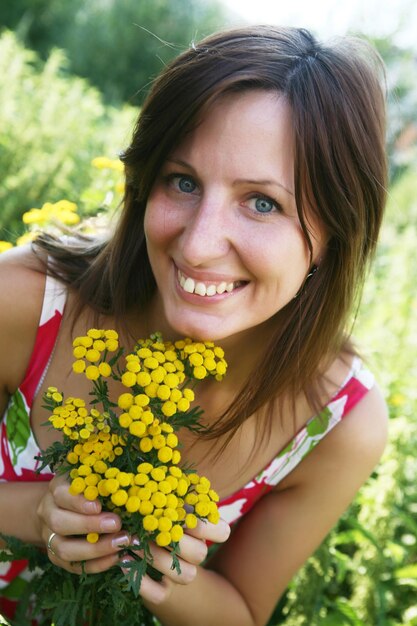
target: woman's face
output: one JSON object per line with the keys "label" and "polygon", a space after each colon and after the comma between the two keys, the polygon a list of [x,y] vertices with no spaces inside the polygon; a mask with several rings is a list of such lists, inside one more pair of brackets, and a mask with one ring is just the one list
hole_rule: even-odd
{"label": "woman's face", "polygon": [[[156,308],[161,330],[200,339],[220,340],[257,328],[265,328],[265,322],[295,297],[310,268],[309,252],[300,225],[295,205],[293,171],[294,164],[291,113],[285,99],[273,93],[259,90],[225,96],[207,111],[201,121],[172,152],[163,166],[149,197],[145,218],[145,231],[150,261],[157,284]],[[315,259],[319,256],[321,247],[317,232],[311,231]]]}

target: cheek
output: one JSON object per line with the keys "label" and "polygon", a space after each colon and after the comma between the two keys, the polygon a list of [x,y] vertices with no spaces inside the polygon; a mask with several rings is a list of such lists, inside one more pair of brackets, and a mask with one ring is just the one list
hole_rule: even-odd
{"label": "cheek", "polygon": [[149,198],[145,213],[144,224],[145,237],[148,243],[154,243],[156,244],[165,242],[175,235],[175,231],[178,227],[177,224],[177,220],[174,214],[157,194],[156,194]]}

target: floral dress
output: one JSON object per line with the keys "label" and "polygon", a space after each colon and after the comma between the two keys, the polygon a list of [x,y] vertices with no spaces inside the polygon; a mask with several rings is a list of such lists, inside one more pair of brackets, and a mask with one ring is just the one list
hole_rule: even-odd
{"label": "floral dress", "polygon": [[[49,481],[53,475],[45,469],[37,474],[38,462],[36,458],[40,451],[31,427],[30,413],[34,398],[42,384],[52,357],[62,318],[66,297],[65,288],[49,275],[46,280],[45,293],[41,316],[32,355],[23,381],[11,398],[0,425],[0,482],[26,481]],[[374,377],[363,365],[359,358],[354,358],[349,374],[341,387],[321,413],[311,418],[282,451],[276,455],[259,474],[243,487],[219,503],[220,516],[229,523],[234,524],[253,507],[260,498],[267,493],[292,471],[315,446],[344,418],[374,384]],[[0,563],[0,614],[12,618],[20,590],[30,576],[26,561],[15,561],[8,563]]]}

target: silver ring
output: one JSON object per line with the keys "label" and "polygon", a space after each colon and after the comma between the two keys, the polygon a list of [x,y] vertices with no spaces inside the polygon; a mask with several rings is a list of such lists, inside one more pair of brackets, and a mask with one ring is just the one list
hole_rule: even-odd
{"label": "silver ring", "polygon": [[55,532],[52,532],[49,537],[47,544],[47,549],[52,555],[56,556],[56,554],[52,546],[52,541],[56,534]]}

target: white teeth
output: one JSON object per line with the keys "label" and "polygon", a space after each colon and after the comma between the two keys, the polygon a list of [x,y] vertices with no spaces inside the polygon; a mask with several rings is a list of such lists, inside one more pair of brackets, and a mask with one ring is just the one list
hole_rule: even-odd
{"label": "white teeth", "polygon": [[195,286],[195,282],[192,278],[188,277],[185,281],[183,287],[184,290],[189,293],[194,293]]}
{"label": "white teeth", "polygon": [[217,285],[213,284],[207,285],[201,282],[197,282],[193,279],[189,277],[186,277],[178,270],[177,274],[180,285],[186,292],[208,297],[216,295],[220,295],[226,292],[232,292],[235,288],[241,284],[238,282],[229,282],[231,283],[222,282]]}
{"label": "white teeth", "polygon": [[212,294],[208,294],[208,290],[204,284],[200,282],[198,282],[195,287],[194,292],[195,293],[201,296],[205,296],[207,292],[207,295],[211,295]]}

